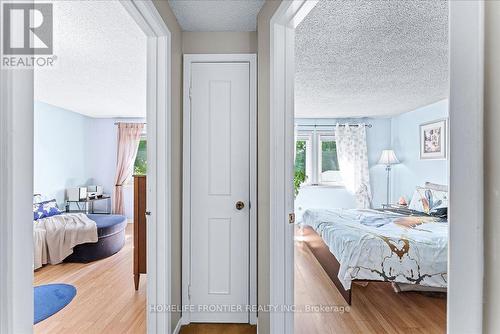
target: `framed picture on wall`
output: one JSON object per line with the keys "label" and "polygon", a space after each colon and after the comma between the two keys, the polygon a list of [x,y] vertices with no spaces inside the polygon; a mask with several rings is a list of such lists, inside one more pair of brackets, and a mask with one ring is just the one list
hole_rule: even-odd
{"label": "framed picture on wall", "polygon": [[420,159],[446,159],[447,155],[447,120],[445,119],[424,123],[420,125]]}

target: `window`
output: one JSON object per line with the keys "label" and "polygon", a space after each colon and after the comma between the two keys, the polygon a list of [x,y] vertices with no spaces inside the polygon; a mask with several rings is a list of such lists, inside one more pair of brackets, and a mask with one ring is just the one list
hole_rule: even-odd
{"label": "window", "polygon": [[298,136],[295,144],[295,160],[294,183],[295,193],[298,194],[298,190],[302,184],[307,184],[311,181],[312,157],[312,145],[311,136],[306,134]]}
{"label": "window", "polygon": [[132,173],[125,182],[124,184],[129,186],[133,186],[133,175],[147,175],[147,140],[145,135],[143,135],[139,142],[137,154],[134,163]]}
{"label": "window", "polygon": [[342,182],[337,155],[337,150],[336,143],[333,136],[329,135],[319,135],[319,143],[320,147],[319,154],[319,160],[318,167],[319,165],[318,182],[319,184],[332,185],[340,185]]}
{"label": "window", "polygon": [[306,141],[304,140],[297,140],[296,142],[296,146],[295,167],[295,171],[298,172],[302,173],[305,178],[306,172]]}
{"label": "window", "polygon": [[296,138],[295,147],[295,176],[294,181],[296,191],[300,185],[313,186],[343,186],[338,160],[336,143],[332,128],[328,130],[322,129],[321,131],[317,130],[316,126],[310,127],[299,125]]}
{"label": "window", "polygon": [[295,179],[301,180],[300,184],[307,184],[311,182],[312,172],[312,137],[310,133],[299,133],[296,138],[295,155]]}
{"label": "window", "polygon": [[146,138],[141,138],[140,142],[139,143],[137,155],[134,164],[134,174],[137,175],[146,175],[147,171],[147,142]]}

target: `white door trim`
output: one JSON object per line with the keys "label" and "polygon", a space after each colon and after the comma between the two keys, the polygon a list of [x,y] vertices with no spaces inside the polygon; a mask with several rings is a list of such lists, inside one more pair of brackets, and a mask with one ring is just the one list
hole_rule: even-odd
{"label": "white door trim", "polygon": [[[0,333],[31,333],[33,326],[33,226],[32,222],[33,174],[33,119],[34,71],[30,69],[17,70],[11,69],[0,69],[0,186],[2,190],[0,194]],[[2,0],[0,6],[7,2]]]}
{"label": "white door trim", "polygon": [[151,1],[129,0],[121,2],[147,36],[147,126],[148,154],[148,161],[147,194],[147,207],[151,214],[147,219],[147,310],[147,327],[148,333],[167,333],[171,331],[171,312],[154,312],[155,306],[171,305],[171,177],[171,34],[164,21]]}
{"label": "white door trim", "polygon": [[[190,177],[190,146],[191,131],[190,100],[190,90],[191,68],[193,63],[241,62],[249,63],[250,67],[250,280],[250,286],[249,297],[250,305],[257,305],[257,225],[256,221],[257,217],[257,173],[257,139],[256,134],[257,114],[256,110],[257,98],[257,59],[255,54],[184,54],[184,71],[183,76],[184,80],[183,101],[183,191],[182,218],[182,296],[183,312],[182,319],[184,324],[190,324],[189,300],[190,268],[190,224],[190,201],[191,195],[190,190],[191,186]],[[250,324],[256,324],[256,312],[250,312]]]}
{"label": "white door trim", "polygon": [[[271,44],[270,63],[271,87],[270,98],[270,192],[270,304],[278,306],[294,305],[294,250],[293,245],[294,227],[288,224],[288,214],[293,212],[293,163],[294,149],[293,145],[294,131],[294,57],[295,29],[298,25],[316,5],[318,1],[298,0],[300,1],[283,2],[271,19],[270,36]],[[270,312],[270,333],[294,333],[293,312]]]}
{"label": "white door trim", "polygon": [[[26,224],[32,220],[31,212],[33,191],[33,70],[0,70],[0,112],[0,145],[1,155],[0,184],[3,190],[0,194],[0,273],[0,333],[28,333],[33,331],[33,260],[32,253],[33,237],[32,224]],[[148,208],[153,214],[148,221],[148,276],[147,306],[150,311],[152,305],[170,305],[170,299],[170,186],[170,162],[171,68],[171,39],[170,32],[151,1],[129,0],[121,2],[148,37],[147,104],[148,130],[148,153],[150,163],[148,167]],[[171,331],[170,313],[147,312],[147,323],[148,333],[166,333]]]}
{"label": "white door trim", "polygon": [[447,329],[448,333],[482,333],[483,309],[484,247],[483,223],[484,215],[483,145],[484,37],[484,0],[470,0],[468,1],[449,1],[450,43],[450,88],[449,111],[450,154],[449,196],[450,220],[449,228]]}
{"label": "white door trim", "polygon": [[[450,205],[450,231],[448,275],[449,279],[448,296],[448,333],[482,333],[483,260],[483,109],[484,1],[450,1],[450,105]],[[294,47],[294,29],[315,4],[304,0],[282,2],[271,20],[271,60],[270,171],[270,301],[271,305],[293,305],[293,228],[287,225],[287,214],[293,211],[292,173],[293,159],[293,115]],[[293,333],[293,313],[275,313],[270,313],[271,333]]]}

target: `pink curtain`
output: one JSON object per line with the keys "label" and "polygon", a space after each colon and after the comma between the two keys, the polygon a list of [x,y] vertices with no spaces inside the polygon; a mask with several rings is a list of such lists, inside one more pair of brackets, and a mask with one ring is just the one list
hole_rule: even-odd
{"label": "pink curtain", "polygon": [[139,142],[145,124],[135,123],[118,123],[118,137],[117,158],[117,162],[115,180],[115,187],[113,193],[112,203],[113,207],[113,213],[118,214],[124,214],[123,190],[122,192],[123,185],[133,172],[133,166],[136,158]]}

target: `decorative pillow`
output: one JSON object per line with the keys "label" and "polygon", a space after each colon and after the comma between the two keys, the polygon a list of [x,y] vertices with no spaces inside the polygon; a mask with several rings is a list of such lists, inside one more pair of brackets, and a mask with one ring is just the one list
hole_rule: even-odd
{"label": "decorative pillow", "polygon": [[52,200],[43,202],[35,204],[33,204],[34,221],[35,220],[36,220],[62,214],[62,211],[58,209],[57,204],[55,199]]}
{"label": "decorative pillow", "polygon": [[448,192],[435,190],[421,187],[417,187],[414,193],[409,205],[409,209],[418,211],[423,212],[427,214],[432,213],[440,209],[448,207]]}

